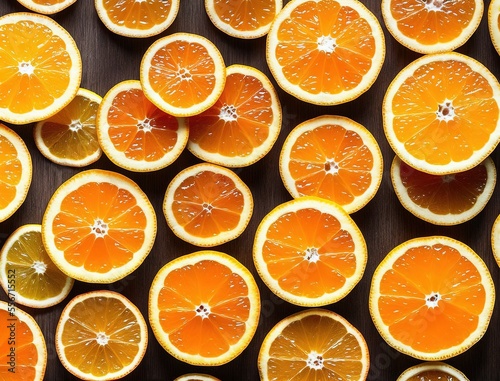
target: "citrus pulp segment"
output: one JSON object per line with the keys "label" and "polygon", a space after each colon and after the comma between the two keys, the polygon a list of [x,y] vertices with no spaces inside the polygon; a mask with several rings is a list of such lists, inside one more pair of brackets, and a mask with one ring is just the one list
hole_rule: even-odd
{"label": "citrus pulp segment", "polygon": [[82,167],[94,163],[101,157],[102,151],[97,138],[96,125],[96,120],[97,110],[102,99],[98,94],[84,88],[80,88],[71,102],[57,113],[47,119],[37,122],[34,128],[34,137],[35,143],[41,154],[51,161],[57,164],[75,167]]}
{"label": "citrus pulp segment", "polygon": [[156,338],[166,351],[179,360],[196,365],[211,366],[224,364],[234,359],[247,347],[257,328],[260,310],[260,297],[257,285],[250,271],[232,256],[216,251],[206,250],[196,252],[179,257],[169,262],[158,271],[152,283],[149,294],[149,318],[152,329]]}
{"label": "citrus pulp segment", "polygon": [[469,381],[469,379],[460,371],[452,366],[442,362],[426,362],[411,367],[406,370],[398,377],[396,381]]}
{"label": "citrus pulp segment", "polygon": [[64,367],[72,374],[82,380],[114,380],[122,378],[134,370],[141,362],[146,352],[148,340],[148,331],[147,324],[139,309],[126,297],[118,293],[106,290],[101,290],[83,293],[75,297],[66,305],[61,314],[56,328],[55,343],[57,354]]}
{"label": "citrus pulp segment", "polygon": [[49,201],[42,219],[42,236],[44,245],[53,262],[66,274],[80,281],[95,283],[110,283],[123,278],[140,266],[151,250],[156,236],[156,214],[147,196],[137,184],[124,175],[106,170],[93,169],[77,173],[58,187]]}
{"label": "citrus pulp segment", "polygon": [[495,165],[492,159],[488,157],[480,164],[466,171],[445,175],[434,175],[419,171],[404,163],[396,155],[391,166],[391,178],[394,190],[403,207],[422,220],[438,225],[456,225],[470,220],[483,210],[492,196],[496,183],[497,174]]}
{"label": "citrus pulp segment", "polygon": [[372,279],[369,300],[370,313],[376,328],[387,343],[399,351],[415,358],[427,361],[439,361],[453,357],[464,352],[477,342],[487,330],[495,301],[495,289],[489,270],[481,258],[470,247],[459,241],[444,236],[414,238],[402,243],[389,252],[376,269]]}
{"label": "citrus pulp segment", "polygon": [[500,86],[497,79],[488,69],[475,59],[459,53],[450,52],[422,56],[411,63],[399,72],[388,87],[383,102],[383,121],[384,131],[388,141],[397,155],[413,168],[432,174],[440,175],[466,171],[482,162],[496,147],[500,138],[499,113]]}
{"label": "citrus pulp segment", "polygon": [[24,201],[26,197],[30,187],[32,179],[32,162],[30,153],[21,137],[13,130],[1,123],[0,124],[0,222],[4,221],[17,211]]}
{"label": "citrus pulp segment", "polygon": [[250,165],[261,159],[270,151],[278,137],[281,129],[282,113],[281,105],[273,85],[265,75],[259,70],[249,66],[236,64],[227,67],[225,88],[220,97],[212,107],[200,114],[189,118],[190,130],[188,148],[194,155],[205,161],[228,167],[241,167]]}
{"label": "citrus pulp segment", "polygon": [[253,212],[253,199],[251,191],[245,183],[231,170],[211,163],[200,163],[184,169],[175,176],[167,187],[163,203],[163,211],[168,225],[179,238],[194,245],[205,247],[212,247],[232,240],[241,235],[248,225]]}
{"label": "citrus pulp segment", "polygon": [[304,196],[278,205],[264,217],[258,226],[254,241],[253,254],[254,263],[261,278],[270,290],[285,301],[302,306],[321,306],[333,303],[345,297],[362,278],[367,260],[367,247],[363,236],[356,224],[342,207],[331,201],[311,196]]}
{"label": "citrus pulp segment", "polygon": [[35,224],[27,224],[19,227],[8,237],[0,251],[0,283],[8,296],[15,295],[15,302],[32,308],[45,308],[57,304],[67,297],[72,288],[74,280],[66,275],[52,262],[43,245],[41,234],[41,225]]}
{"label": "citrus pulp segment", "polygon": [[305,196],[315,196],[331,200],[342,206],[348,213],[352,213],[362,208],[374,197],[381,183],[383,171],[383,159],[379,145],[369,130],[360,124],[346,117],[325,115],[302,122],[289,133],[282,147],[279,163],[280,174],[285,187],[294,198]]}
{"label": "citrus pulp segment", "polygon": [[43,14],[54,14],[61,11],[65,9],[76,2],[76,0],[17,0],[20,4],[32,11]]}
{"label": "citrus pulp segment", "polygon": [[139,80],[126,80],[115,85],[106,93],[98,110],[97,119],[97,134],[99,143],[108,158],[116,165],[128,170],[142,172],[159,170],[168,166],[178,158],[187,144],[189,132],[185,118],[177,118],[162,111],[145,97]]}
{"label": "citrus pulp segment", "polygon": [[381,4],[383,20],[388,30],[397,41],[408,48],[418,53],[427,54],[443,52],[455,50],[467,42],[478,27],[482,18],[484,7],[483,0],[469,0],[453,1],[431,0],[426,1],[414,0],[382,0]]}
{"label": "citrus pulp segment", "polygon": [[299,99],[309,103],[321,105],[335,105],[353,100],[369,89],[375,81],[382,67],[385,57],[385,41],[383,31],[376,16],[358,0],[292,0],[286,4],[276,17],[267,36],[266,47],[266,58],[270,71],[280,87],[285,91]]}
{"label": "citrus pulp segment", "polygon": [[197,34],[180,32],[166,36],[155,41],[144,54],[140,66],[140,80],[145,94],[154,104],[167,113],[179,117],[191,116],[203,112],[215,103],[224,89],[226,70],[224,60],[216,45],[206,38]]}
{"label": "citrus pulp segment", "polygon": [[72,36],[61,26],[50,17],[34,13],[20,12],[7,14],[0,18],[0,120],[15,124],[26,124],[45,119],[53,115],[66,106],[74,97],[79,89],[82,72],[82,64],[79,50]]}
{"label": "citrus pulp segment", "polygon": [[275,325],[267,334],[260,348],[258,359],[258,365],[261,381],[280,381],[299,380],[306,381],[327,380],[341,380],[364,381],[368,375],[370,360],[368,347],[363,336],[354,326],[341,316],[329,310],[315,308],[301,311],[285,318]]}
{"label": "citrus pulp segment", "polygon": [[245,39],[252,39],[261,37],[268,33],[271,24],[278,13],[282,8],[282,0],[249,0],[242,2],[230,2],[223,0],[205,0],[205,7],[207,14],[214,25],[219,29],[230,36]]}

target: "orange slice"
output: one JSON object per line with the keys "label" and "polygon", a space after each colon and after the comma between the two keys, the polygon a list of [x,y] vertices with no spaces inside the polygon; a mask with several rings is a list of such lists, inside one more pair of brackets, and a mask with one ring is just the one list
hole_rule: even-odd
{"label": "orange slice", "polygon": [[412,168],[395,156],[391,168],[391,180],[396,194],[403,207],[420,219],[438,225],[456,225],[470,220],[482,211],[492,196],[496,182],[496,169],[493,160],[489,158],[473,168],[464,172],[446,175],[434,175],[425,173]]}
{"label": "orange slice", "polygon": [[15,131],[0,123],[0,222],[4,221],[17,211],[24,201],[30,188],[32,177],[32,163],[29,151],[21,137]]}
{"label": "orange slice", "polygon": [[500,0],[491,0],[490,4],[488,7],[487,20],[489,33],[492,43],[496,50],[499,55],[500,53]]}
{"label": "orange slice", "polygon": [[134,182],[124,175],[110,171],[94,169],[78,173],[58,187],[49,201],[42,220],[42,238],[47,251],[52,260],[65,274],[81,281],[95,283],[111,283],[124,277],[135,270],[145,260],[153,245],[156,234],[156,216],[153,208],[145,193]]}
{"label": "orange slice", "polygon": [[214,105],[224,89],[226,74],[224,59],[218,49],[211,41],[200,35],[189,33],[175,33],[155,41],[144,54],[140,66],[140,80],[145,94],[154,104],[167,113],[179,117],[197,115]]}
{"label": "orange slice", "polygon": [[276,17],[267,36],[266,51],[267,62],[272,74],[281,88],[297,98],[306,102],[321,105],[335,105],[353,100],[369,89],[377,78],[385,58],[385,43],[383,31],[377,18],[359,0],[292,0],[286,4]]}
{"label": "orange slice", "polygon": [[331,201],[310,196],[304,196],[279,205],[266,215],[258,226],[254,241],[253,254],[254,263],[261,278],[271,291],[284,300],[297,305],[306,306],[320,306],[333,303],[345,297],[362,278],[367,260],[367,248],[363,235],[355,223],[343,208]]}
{"label": "orange slice", "polygon": [[361,333],[343,317],[331,311],[323,309],[308,309],[294,314],[285,318],[275,325],[266,336],[261,346],[258,358],[258,367],[262,381],[280,381],[299,380],[304,381],[329,380],[351,380],[362,381],[366,380],[368,374],[370,361],[368,348],[365,340]]}
{"label": "orange slice", "polygon": [[374,197],[381,183],[383,170],[383,161],[381,151],[377,142],[373,136],[365,127],[346,117],[325,115],[305,121],[294,128],[287,137],[282,147],[279,165],[281,178],[286,188],[294,198],[305,196],[315,196],[331,200],[342,206],[348,213],[352,213],[362,208]]}
{"label": "orange slice", "polygon": [[66,306],[62,312],[56,328],[55,339],[56,350],[61,363],[70,373],[83,380],[116,380],[122,378],[134,370],[141,362],[146,352],[148,339],[148,331],[146,322],[140,311],[132,302],[122,295],[111,291],[104,290],[88,292],[74,297]]}
{"label": "orange slice", "polygon": [[464,352],[479,340],[487,329],[494,306],[495,296],[495,289],[489,270],[481,258],[469,247],[463,243],[454,239],[442,236],[414,238],[401,244],[392,250],[379,265],[375,271],[372,280],[369,299],[370,312],[376,328],[388,344],[403,353],[422,360],[431,361],[438,361],[450,358]]}
{"label": "orange slice", "polygon": [[491,243],[492,251],[496,262],[500,267],[500,213],[495,220],[492,226],[491,233]]}
{"label": "orange slice", "polygon": [[38,324],[31,315],[18,308],[15,304],[15,298],[9,297],[9,302],[0,301],[0,322],[2,329],[0,332],[0,339],[2,344],[0,347],[0,356],[3,360],[0,364],[0,373],[2,380],[9,381],[43,381],[47,363],[47,350],[44,336]]}
{"label": "orange slice", "polygon": [[209,366],[224,364],[234,359],[247,347],[257,328],[260,310],[260,299],[258,287],[251,273],[243,265],[230,255],[215,251],[200,251],[179,257],[168,263],[159,270],[152,283],[149,295],[149,318],[152,330],[158,341],[168,353],[180,360],[191,364]]}
{"label": "orange slice", "polygon": [[101,157],[102,151],[97,138],[96,125],[96,118],[98,106],[102,100],[100,96],[89,90],[80,88],[75,97],[70,103],[56,114],[51,117],[36,124],[34,130],[34,137],[35,143],[40,152],[48,159],[57,164],[75,167],[81,167],[89,165],[95,162]]}
{"label": "orange slice", "polygon": [[166,30],[174,21],[179,10],[180,0],[150,0],[146,1],[128,0],[95,0],[95,8],[100,19],[107,28],[113,33],[127,37],[140,38],[155,36]]}
{"label": "orange slice", "polygon": [[43,245],[41,233],[41,225],[35,224],[28,224],[18,228],[8,237],[0,252],[0,282],[8,297],[15,295],[15,302],[29,307],[44,308],[56,305],[66,298],[73,286],[74,280],[66,275],[52,262]]}
{"label": "orange slice", "polygon": [[442,362],[426,362],[411,367],[406,370],[398,377],[396,381],[469,381],[469,379],[461,372],[452,366]]}
{"label": "orange slice", "polygon": [[281,129],[282,113],[280,101],[272,84],[262,72],[252,67],[243,65],[230,65],[226,71],[226,81],[224,91],[212,107],[199,115],[190,117],[189,122],[190,128],[188,148],[194,155],[205,161],[229,167],[241,167],[250,165],[258,161],[270,151],[278,137]]}
{"label": "orange slice", "polygon": [[209,375],[197,373],[189,373],[191,374],[186,374],[178,377],[173,381],[220,381],[219,379]]}
{"label": "orange slice", "polygon": [[77,1],[75,0],[17,0],[20,4],[29,9],[35,12],[45,14],[54,14],[65,9]]}
{"label": "orange slice", "polygon": [[145,97],[140,82],[132,80],[127,80],[117,84],[106,93],[98,110],[97,123],[97,132],[99,143],[108,158],[118,166],[133,171],[152,171],[164,168],[174,162],[182,152],[186,145],[188,140],[189,131],[184,119],[174,117],[160,110]]}
{"label": "orange slice", "polygon": [[425,54],[444,52],[454,50],[466,43],[478,27],[482,18],[484,7],[483,0],[468,0],[454,1],[432,0],[382,0],[381,6],[383,19],[388,30],[397,41],[413,51]]}
{"label": "orange slice", "polygon": [[38,14],[21,12],[8,14],[0,17],[0,33],[2,37],[2,44],[0,48],[0,120],[15,124],[25,124],[45,119],[53,115],[66,106],[74,97],[79,89],[82,71],[81,57],[77,46],[70,34],[50,17]]}
{"label": "orange slice", "polygon": [[387,89],[383,103],[383,119],[384,131],[392,148],[401,159],[414,168],[424,172],[439,175],[463,172],[479,164],[494,150],[500,138],[499,113],[500,86],[495,76],[485,67],[473,58],[454,52],[425,55],[415,60],[399,72]]}
{"label": "orange slice", "polygon": [[253,198],[250,190],[244,182],[232,171],[223,167],[208,163],[200,163],[187,168],[178,173],[169,184],[166,191],[163,204],[163,211],[168,225],[179,238],[194,245],[205,247],[215,246],[235,239],[242,234],[249,222],[253,212]]}
{"label": "orange slice", "polygon": [[282,0],[248,0],[236,3],[223,0],[205,0],[205,7],[207,14],[214,25],[219,29],[230,36],[245,39],[252,39],[261,37],[267,34],[274,19],[278,13],[282,8]]}

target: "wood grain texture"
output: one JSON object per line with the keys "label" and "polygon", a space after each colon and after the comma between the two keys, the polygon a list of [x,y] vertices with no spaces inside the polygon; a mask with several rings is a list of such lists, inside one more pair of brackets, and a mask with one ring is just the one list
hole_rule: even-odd
{"label": "wood grain texture", "polygon": [[[359,98],[344,105],[325,107],[306,104],[278,90],[284,113],[282,131],[272,151],[256,164],[236,171],[251,189],[255,200],[255,210],[248,228],[238,239],[216,248],[235,257],[248,267],[255,276],[261,292],[262,310],[260,325],[249,347],[238,357],[226,365],[210,368],[196,367],[185,364],[168,355],[157,342],[151,331],[147,353],[139,367],[124,379],[130,380],[169,381],[182,374],[192,372],[210,373],[224,381],[258,381],[259,377],[256,364],[260,344],[269,330],[281,319],[303,308],[288,304],[274,296],[260,280],[253,264],[251,252],[254,234],[260,220],[277,204],[292,199],[280,181],[277,158],[287,133],[300,122],[319,115],[328,114],[347,116],[367,127],[379,142],[384,158],[384,177],[378,193],[369,204],[352,216],[365,236],[369,252],[369,259],[363,279],[345,299],[327,307],[343,316],[362,332],[368,343],[371,356],[371,367],[368,380],[394,381],[404,369],[421,362],[391,349],[378,334],[371,320],[368,309],[368,294],[373,271],[380,261],[393,247],[410,238],[432,235],[446,235],[470,245],[486,261],[495,282],[499,281],[499,269],[491,253],[490,234],[493,221],[500,212],[500,202],[498,188],[484,211],[472,220],[459,226],[439,227],[419,220],[404,209],[396,197],[390,181],[389,168],[394,155],[383,133],[381,111],[382,100],[387,87],[398,71],[419,56],[400,45],[390,36],[383,24],[380,9],[380,0],[363,0],[364,4],[377,16],[384,29],[387,49],[386,60],[379,77],[371,89]],[[80,49],[83,62],[82,86],[103,96],[114,84],[127,79],[139,79],[139,65],[143,54],[156,38],[180,31],[202,34],[215,42],[228,65],[235,63],[253,65],[272,78],[265,60],[265,38],[246,41],[227,36],[213,26],[206,14],[202,0],[182,0],[178,16],[170,28],[159,36],[145,39],[133,39],[117,36],[107,30],[97,17],[92,0],[78,0],[74,5],[52,17],[71,33]],[[166,224],[161,207],[167,185],[174,175],[187,166],[199,161],[186,150],[177,161],[165,169],[154,173],[131,173],[116,167],[104,156],[89,168],[106,168],[125,174],[138,183],[149,197],[157,212],[158,232],[153,250],[139,269],[121,281],[108,285],[99,285],[76,282],[69,298],[90,290],[107,289],[121,292],[140,308],[146,318],[149,286],[158,269],[172,258],[199,250],[175,237]],[[31,152],[33,161],[33,181],[26,201],[12,217],[0,224],[0,244],[21,224],[40,223],[45,206],[55,189],[79,170],[55,165],[40,155],[34,144],[31,125],[11,127],[22,136]],[[463,354],[446,361],[465,373],[471,381],[500,381],[500,372],[496,369],[497,355],[500,351],[500,315],[497,301],[488,331],[479,342]],[[47,381],[76,380],[61,365],[55,352],[54,337],[56,323],[67,300],[57,306],[42,310],[22,308],[34,316],[44,332],[48,347],[49,360],[45,377]],[[457,50],[478,59],[496,75],[500,75],[500,58],[492,46],[488,32],[486,14],[487,2],[480,27],[465,46]],[[26,10],[14,0],[0,0],[0,15]],[[498,148],[491,156],[499,166]],[[8,300],[2,291],[0,300]]]}

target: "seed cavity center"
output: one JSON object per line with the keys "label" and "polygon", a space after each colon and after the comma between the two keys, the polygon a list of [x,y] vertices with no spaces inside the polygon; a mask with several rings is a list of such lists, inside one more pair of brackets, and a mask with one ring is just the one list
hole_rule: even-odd
{"label": "seed cavity center", "polygon": [[20,62],[18,67],[19,73],[25,75],[23,74],[29,75],[33,74],[34,70],[34,69],[33,65],[29,62],[22,61],[24,62]]}
{"label": "seed cavity center", "polygon": [[441,296],[439,292],[431,292],[430,294],[426,296],[425,301],[426,299],[426,304],[429,308],[433,308],[437,307],[440,300],[441,300]]}
{"label": "seed cavity center", "polygon": [[100,219],[96,219],[93,226],[92,227],[92,231],[95,235],[97,237],[104,237],[107,233],[109,229],[108,225],[102,220]]}
{"label": "seed cavity center", "polygon": [[447,100],[442,103],[438,105],[438,109],[436,113],[438,119],[444,121],[449,121],[454,119],[455,115],[454,107],[453,106],[452,101]]}
{"label": "seed cavity center", "polygon": [[82,129],[83,127],[82,123],[78,120],[74,120],[76,121],[72,121],[69,126],[70,131],[76,132]]}
{"label": "seed cavity center", "polygon": [[97,335],[96,340],[98,344],[103,346],[108,344],[109,340],[109,336],[107,335],[103,332],[99,332]]}
{"label": "seed cavity center", "polygon": [[149,118],[145,118],[144,120],[140,121],[137,123],[137,127],[140,131],[149,132],[152,130],[151,119]]}
{"label": "seed cavity center", "polygon": [[33,269],[34,269],[37,274],[43,274],[46,272],[47,266],[44,262],[40,261],[34,261],[31,267]]}
{"label": "seed cavity center", "polygon": [[425,4],[425,8],[429,11],[442,11],[442,9],[445,3],[449,1],[450,0],[420,0]]}
{"label": "seed cavity center", "polygon": [[236,107],[233,105],[223,105],[220,110],[219,117],[220,119],[226,121],[224,122],[229,122],[236,121],[238,118]]}
{"label": "seed cavity center", "polygon": [[190,81],[192,80],[192,76],[188,69],[182,68],[180,68],[177,73],[177,76],[183,81]]}
{"label": "seed cavity center", "polygon": [[306,361],[308,367],[315,370],[320,370],[324,367],[324,363],[323,356],[313,351],[314,352],[309,353],[308,357]]}
{"label": "seed cavity center", "polygon": [[197,316],[199,316],[203,319],[207,318],[210,316],[211,310],[210,312],[210,307],[206,304],[201,304],[201,305],[197,307],[195,311]]}
{"label": "seed cavity center", "polygon": [[327,53],[333,53],[335,50],[337,46],[336,39],[330,36],[322,36],[318,38],[317,42],[319,51],[321,51]]}
{"label": "seed cavity center", "polygon": [[305,252],[304,259],[312,263],[315,263],[319,261],[320,257],[320,256],[317,249],[315,248],[307,248]]}
{"label": "seed cavity center", "polygon": [[338,173],[339,171],[339,167],[338,163],[333,160],[334,159],[330,159],[324,164],[324,168],[326,172],[334,175]]}

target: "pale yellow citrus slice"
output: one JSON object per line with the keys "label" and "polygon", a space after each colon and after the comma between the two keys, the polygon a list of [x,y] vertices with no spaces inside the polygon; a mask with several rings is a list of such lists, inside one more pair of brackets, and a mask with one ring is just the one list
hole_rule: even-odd
{"label": "pale yellow citrus slice", "polygon": [[210,375],[198,373],[190,373],[178,377],[173,381],[220,381],[219,379],[214,377]]}
{"label": "pale yellow citrus slice", "polygon": [[76,2],[76,0],[17,0],[20,4],[32,11],[43,14],[54,14],[61,11],[65,9]]}
{"label": "pale yellow citrus slice", "polygon": [[494,258],[499,267],[500,265],[500,215],[498,215],[494,222],[492,226],[491,233],[491,245]]}
{"label": "pale yellow citrus slice", "polygon": [[450,365],[442,362],[426,362],[411,367],[406,370],[398,377],[396,381],[470,381],[462,372]]}

